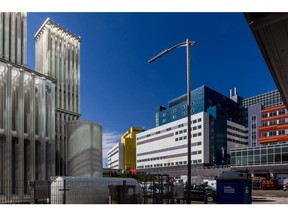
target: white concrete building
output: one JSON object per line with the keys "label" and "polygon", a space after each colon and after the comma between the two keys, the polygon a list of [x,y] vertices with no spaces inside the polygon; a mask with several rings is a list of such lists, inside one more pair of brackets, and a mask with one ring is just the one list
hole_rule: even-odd
{"label": "white concrete building", "polygon": [[[182,119],[153,128],[137,134],[137,170],[146,169],[172,167],[187,165],[187,118],[182,118]],[[206,165],[212,165],[213,163],[211,155],[212,154],[211,133],[210,121],[211,117],[208,113],[201,112],[191,116],[191,164],[203,166]],[[214,153],[217,157],[221,157],[226,159],[227,153],[230,154],[230,149],[234,148],[247,146],[248,142],[247,129],[243,126],[227,120],[227,133],[225,139],[227,139],[227,146],[217,146],[213,148],[217,148],[224,149],[219,153]]]}
{"label": "white concrete building", "polygon": [[[137,134],[137,169],[149,168],[164,167],[184,165],[187,164],[187,117],[182,119],[178,120]],[[192,144],[191,147],[191,160],[192,164],[198,164],[209,163],[209,114],[202,112],[191,116],[191,128],[192,126],[191,134],[192,138],[191,139]]]}
{"label": "white concrete building", "polygon": [[124,147],[123,143],[117,143],[116,145],[111,148],[112,149],[108,151],[108,168],[113,169],[124,169]]}

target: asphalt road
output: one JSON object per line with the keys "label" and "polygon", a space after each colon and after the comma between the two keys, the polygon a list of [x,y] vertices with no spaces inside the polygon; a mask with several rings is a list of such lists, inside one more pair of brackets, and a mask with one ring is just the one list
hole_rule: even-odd
{"label": "asphalt road", "polygon": [[[252,204],[288,204],[288,191],[278,190],[252,190]],[[202,201],[198,201],[192,200],[191,204],[204,204],[204,202]],[[146,198],[146,204],[152,204],[153,202],[152,198]],[[187,202],[181,200],[179,204],[183,204]],[[167,204],[167,200],[164,200],[163,203]],[[209,204],[218,204],[214,202]],[[177,202],[175,201],[174,203],[176,204]]]}
{"label": "asphalt road", "polygon": [[288,204],[288,191],[278,190],[252,190],[252,204]]}

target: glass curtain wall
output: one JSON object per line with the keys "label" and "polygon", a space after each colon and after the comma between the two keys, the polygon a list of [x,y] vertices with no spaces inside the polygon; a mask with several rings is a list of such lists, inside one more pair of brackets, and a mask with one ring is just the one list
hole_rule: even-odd
{"label": "glass curtain wall", "polygon": [[251,148],[235,149],[231,150],[231,166],[244,166],[259,165],[288,164],[288,143],[284,143],[286,144],[279,144],[270,146],[268,145]]}

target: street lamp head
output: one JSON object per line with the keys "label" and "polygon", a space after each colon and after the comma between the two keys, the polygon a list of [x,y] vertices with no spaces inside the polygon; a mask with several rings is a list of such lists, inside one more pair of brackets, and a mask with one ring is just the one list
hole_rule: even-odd
{"label": "street lamp head", "polygon": [[190,41],[188,38],[187,41],[179,43],[179,44],[173,46],[173,47],[166,49],[152,58],[148,60],[148,63],[152,63],[152,62],[166,54],[172,50],[179,47],[186,46],[187,46],[188,42],[190,44],[188,45],[193,45],[197,42],[195,41]]}
{"label": "street lamp head", "polygon": [[196,44],[196,41],[189,41],[189,44],[192,45]]}

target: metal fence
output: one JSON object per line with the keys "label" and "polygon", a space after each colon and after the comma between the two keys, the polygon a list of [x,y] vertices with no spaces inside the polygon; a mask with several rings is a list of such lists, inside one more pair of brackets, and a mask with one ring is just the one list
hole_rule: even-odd
{"label": "metal fence", "polygon": [[0,181],[0,204],[25,204],[30,203],[31,192],[30,183],[31,182],[25,181]]}
{"label": "metal fence", "polygon": [[175,185],[175,182],[167,175],[146,175],[144,181],[134,183],[131,181],[118,181],[117,185],[110,180],[105,180],[98,182],[81,181],[73,182],[64,180],[60,182],[51,180],[43,181],[39,180],[24,182],[16,182],[8,187],[7,188],[5,182],[0,182],[1,187],[0,194],[0,204],[79,204],[158,204],[163,204],[186,203],[186,197],[182,186]]}

